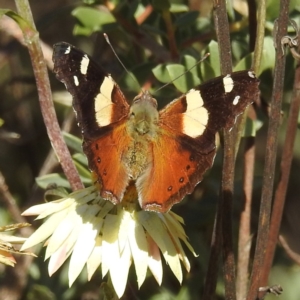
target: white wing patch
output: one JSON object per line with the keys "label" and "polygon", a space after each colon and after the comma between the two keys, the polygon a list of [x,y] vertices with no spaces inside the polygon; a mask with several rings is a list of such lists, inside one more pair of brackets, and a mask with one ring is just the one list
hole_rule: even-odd
{"label": "white wing patch", "polygon": [[104,77],[104,79],[100,87],[100,89],[99,93],[96,97],[95,100],[95,116],[97,124],[102,127],[107,125],[110,124],[111,120],[113,105],[111,97],[112,97],[112,92],[114,88],[114,82],[110,75],[109,77]]}
{"label": "white wing patch", "polygon": [[225,93],[228,93],[232,91],[234,86],[234,83],[230,75],[229,74],[227,75],[223,78],[223,82]]}
{"label": "white wing patch", "polygon": [[68,46],[65,51],[64,54],[66,55],[70,53],[71,49],[71,48],[72,47]]}
{"label": "white wing patch", "polygon": [[186,95],[187,109],[183,116],[183,132],[190,137],[195,138],[201,135],[205,130],[208,122],[209,116],[207,109],[203,107],[204,103],[199,90],[191,89]]}
{"label": "white wing patch", "polygon": [[80,66],[80,72],[84,75],[88,74],[87,73],[88,65],[89,65],[89,61],[90,61],[87,55],[85,54],[82,58]]}
{"label": "white wing patch", "polygon": [[73,77],[75,86],[79,86],[79,81],[77,76],[75,74]]}
{"label": "white wing patch", "polygon": [[240,96],[236,96],[233,101],[233,103],[232,101],[233,105],[237,105],[239,102]]}
{"label": "white wing patch", "polygon": [[253,72],[252,71],[248,71],[248,73],[249,77],[254,78],[255,78],[255,76]]}

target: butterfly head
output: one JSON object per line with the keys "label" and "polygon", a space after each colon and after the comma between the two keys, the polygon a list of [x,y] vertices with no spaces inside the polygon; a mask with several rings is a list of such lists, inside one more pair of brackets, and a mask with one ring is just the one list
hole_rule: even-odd
{"label": "butterfly head", "polygon": [[145,91],[147,92],[142,92],[137,96],[134,99],[130,109],[129,118],[129,129],[132,134],[143,135],[148,134],[153,135],[155,132],[157,126],[159,114],[157,108],[157,101],[151,96],[149,92]]}

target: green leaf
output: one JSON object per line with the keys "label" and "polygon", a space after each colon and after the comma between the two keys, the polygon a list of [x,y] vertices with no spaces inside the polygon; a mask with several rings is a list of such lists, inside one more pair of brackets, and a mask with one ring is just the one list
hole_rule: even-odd
{"label": "green leaf", "polygon": [[75,136],[69,133],[65,132],[63,132],[63,136],[66,143],[68,147],[79,153],[83,153],[82,146],[82,140]]}
{"label": "green leaf", "polygon": [[[200,84],[200,80],[198,74],[196,66],[197,62],[195,58],[189,55],[183,55],[182,60],[183,64],[161,64],[154,68],[152,71],[154,75],[159,81],[164,83],[168,83],[172,82],[177,89],[183,93],[187,92],[190,89]],[[196,67],[192,69],[188,72],[184,73],[189,69],[194,66]]]}
{"label": "green leaf", "polygon": [[15,21],[18,24],[22,31],[29,30],[36,32],[35,31],[24,18],[23,19],[20,15],[13,11],[8,9],[0,9],[0,18],[4,15],[5,15],[9,17]]}
{"label": "green leaf", "polygon": [[188,87],[187,76],[183,75],[181,75],[185,72],[185,68],[183,65],[177,64],[170,64],[166,66],[166,67],[169,73],[169,75],[171,79],[171,81],[175,79],[176,77],[176,79],[173,83],[178,90],[184,93],[185,91],[186,93],[189,89]]}
{"label": "green leaf", "polygon": [[64,187],[68,189],[70,189],[70,185],[66,177],[61,174],[55,173],[51,173],[53,174],[44,175],[36,178],[36,181],[37,185],[43,189],[47,189],[50,185],[54,185],[53,184],[59,187]]}
{"label": "green leaf", "polygon": [[273,38],[269,36],[264,38],[264,44],[261,62],[259,74],[256,75],[260,75],[263,71],[270,69],[273,70],[275,63],[275,51],[273,42]]}
{"label": "green leaf", "polygon": [[[48,186],[54,185],[58,187],[63,187],[67,189],[70,189],[71,187],[68,181],[64,175],[57,173],[51,173],[53,174],[49,174],[41,176],[36,178],[36,181],[37,185],[43,189],[46,189],[50,187]],[[78,171],[81,176],[80,177],[83,183],[89,186],[92,182],[91,177],[91,173],[85,168],[81,165],[75,162],[75,165]]]}
{"label": "green leaf", "polygon": [[171,79],[168,71],[166,67],[168,65],[164,64],[160,64],[153,68],[152,71],[156,79],[163,83],[167,83],[171,81]]}
{"label": "green leaf", "polygon": [[210,54],[209,58],[204,61],[200,66],[202,78],[203,78],[203,81],[213,78],[220,75],[220,62],[218,45],[216,41],[212,40],[209,44],[204,53],[210,53]]}
{"label": "green leaf", "polygon": [[192,75],[191,80],[191,87],[189,88],[192,88],[200,84],[200,80],[198,70],[198,62],[193,56],[189,55],[184,55],[182,58],[182,64],[187,68],[185,69],[190,71],[188,72]]}
{"label": "green leaf", "polygon": [[251,66],[253,58],[253,53],[251,53],[249,54],[239,61],[239,63],[235,66],[233,70],[235,71],[246,70],[251,68]]}
{"label": "green leaf", "polygon": [[77,162],[75,161],[74,163],[79,173],[81,181],[85,184],[90,185],[92,183],[91,172],[88,170],[83,166]]}
{"label": "green leaf", "polygon": [[183,4],[171,3],[170,11],[171,13],[175,13],[188,12],[189,10],[188,6]]}
{"label": "green leaf", "polygon": [[[264,44],[261,62],[260,67],[258,74],[255,74],[258,76],[264,72],[265,71],[271,69],[271,71],[274,67],[275,61],[275,51],[273,43],[273,39],[270,37],[265,37],[264,40]],[[253,52],[245,57],[235,66],[234,71],[249,69],[251,65],[253,58]]]}
{"label": "green leaf", "polygon": [[56,200],[67,197],[68,195],[68,193],[66,189],[62,187],[57,187],[53,189],[50,189],[46,190],[45,195],[44,193],[44,198],[46,202],[48,202]]}
{"label": "green leaf", "polygon": [[87,7],[78,7],[72,11],[72,15],[78,20],[79,24],[76,24],[74,28],[74,34],[81,35],[89,35],[97,31],[102,31],[104,28],[108,30],[107,26],[110,25],[116,26],[116,21],[113,15],[108,11],[102,11]]}
{"label": "green leaf", "polygon": [[78,162],[85,167],[88,168],[88,163],[86,155],[85,155],[82,153],[77,153],[73,155],[72,154],[72,158],[76,161]]}
{"label": "green leaf", "polygon": [[234,20],[235,18],[234,8],[233,5],[233,1],[226,1],[226,8],[228,15],[231,20]]}

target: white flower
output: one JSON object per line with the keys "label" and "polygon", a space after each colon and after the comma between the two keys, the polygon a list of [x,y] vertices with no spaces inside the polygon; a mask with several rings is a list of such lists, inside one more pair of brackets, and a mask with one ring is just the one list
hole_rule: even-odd
{"label": "white flower", "polygon": [[22,215],[38,215],[37,219],[47,218],[43,225],[30,236],[21,249],[26,249],[46,240],[46,259],[50,258],[48,269],[50,277],[65,261],[71,254],[69,269],[69,285],[71,286],[86,264],[89,281],[100,264],[103,278],[109,271],[114,289],[120,298],[123,294],[126,286],[129,269],[133,260],[136,272],[138,285],[140,288],[146,277],[148,266],[157,281],[161,285],[163,272],[160,250],[180,284],[182,280],[182,272],[180,259],[188,272],[190,268],[190,264],[181,245],[182,240],[195,256],[193,249],[188,241],[182,226],[183,219],[172,212],[163,214],[141,210],[136,202],[132,202],[132,193],[128,192],[120,204],[114,205],[110,202],[100,198],[97,188],[93,186],[73,193],[62,199],[47,203],[34,206],[25,211]]}

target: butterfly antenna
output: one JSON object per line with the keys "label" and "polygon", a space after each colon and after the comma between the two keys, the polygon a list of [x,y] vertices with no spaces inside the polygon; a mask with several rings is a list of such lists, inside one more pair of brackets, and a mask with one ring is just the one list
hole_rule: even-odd
{"label": "butterfly antenna", "polygon": [[136,79],[126,67],[123,63],[119,57],[111,44],[107,34],[105,33],[103,33],[103,35],[106,41],[110,47],[115,56],[121,65],[124,69],[129,75],[132,79],[138,86],[141,91],[142,89],[139,83]]}
{"label": "butterfly antenna", "polygon": [[206,53],[200,60],[196,62],[196,64],[191,67],[183,73],[173,79],[169,82],[158,88],[154,93],[155,93],[164,88],[175,81],[179,78],[185,74],[189,72],[200,63],[204,61],[209,55],[210,57],[210,53]]}

